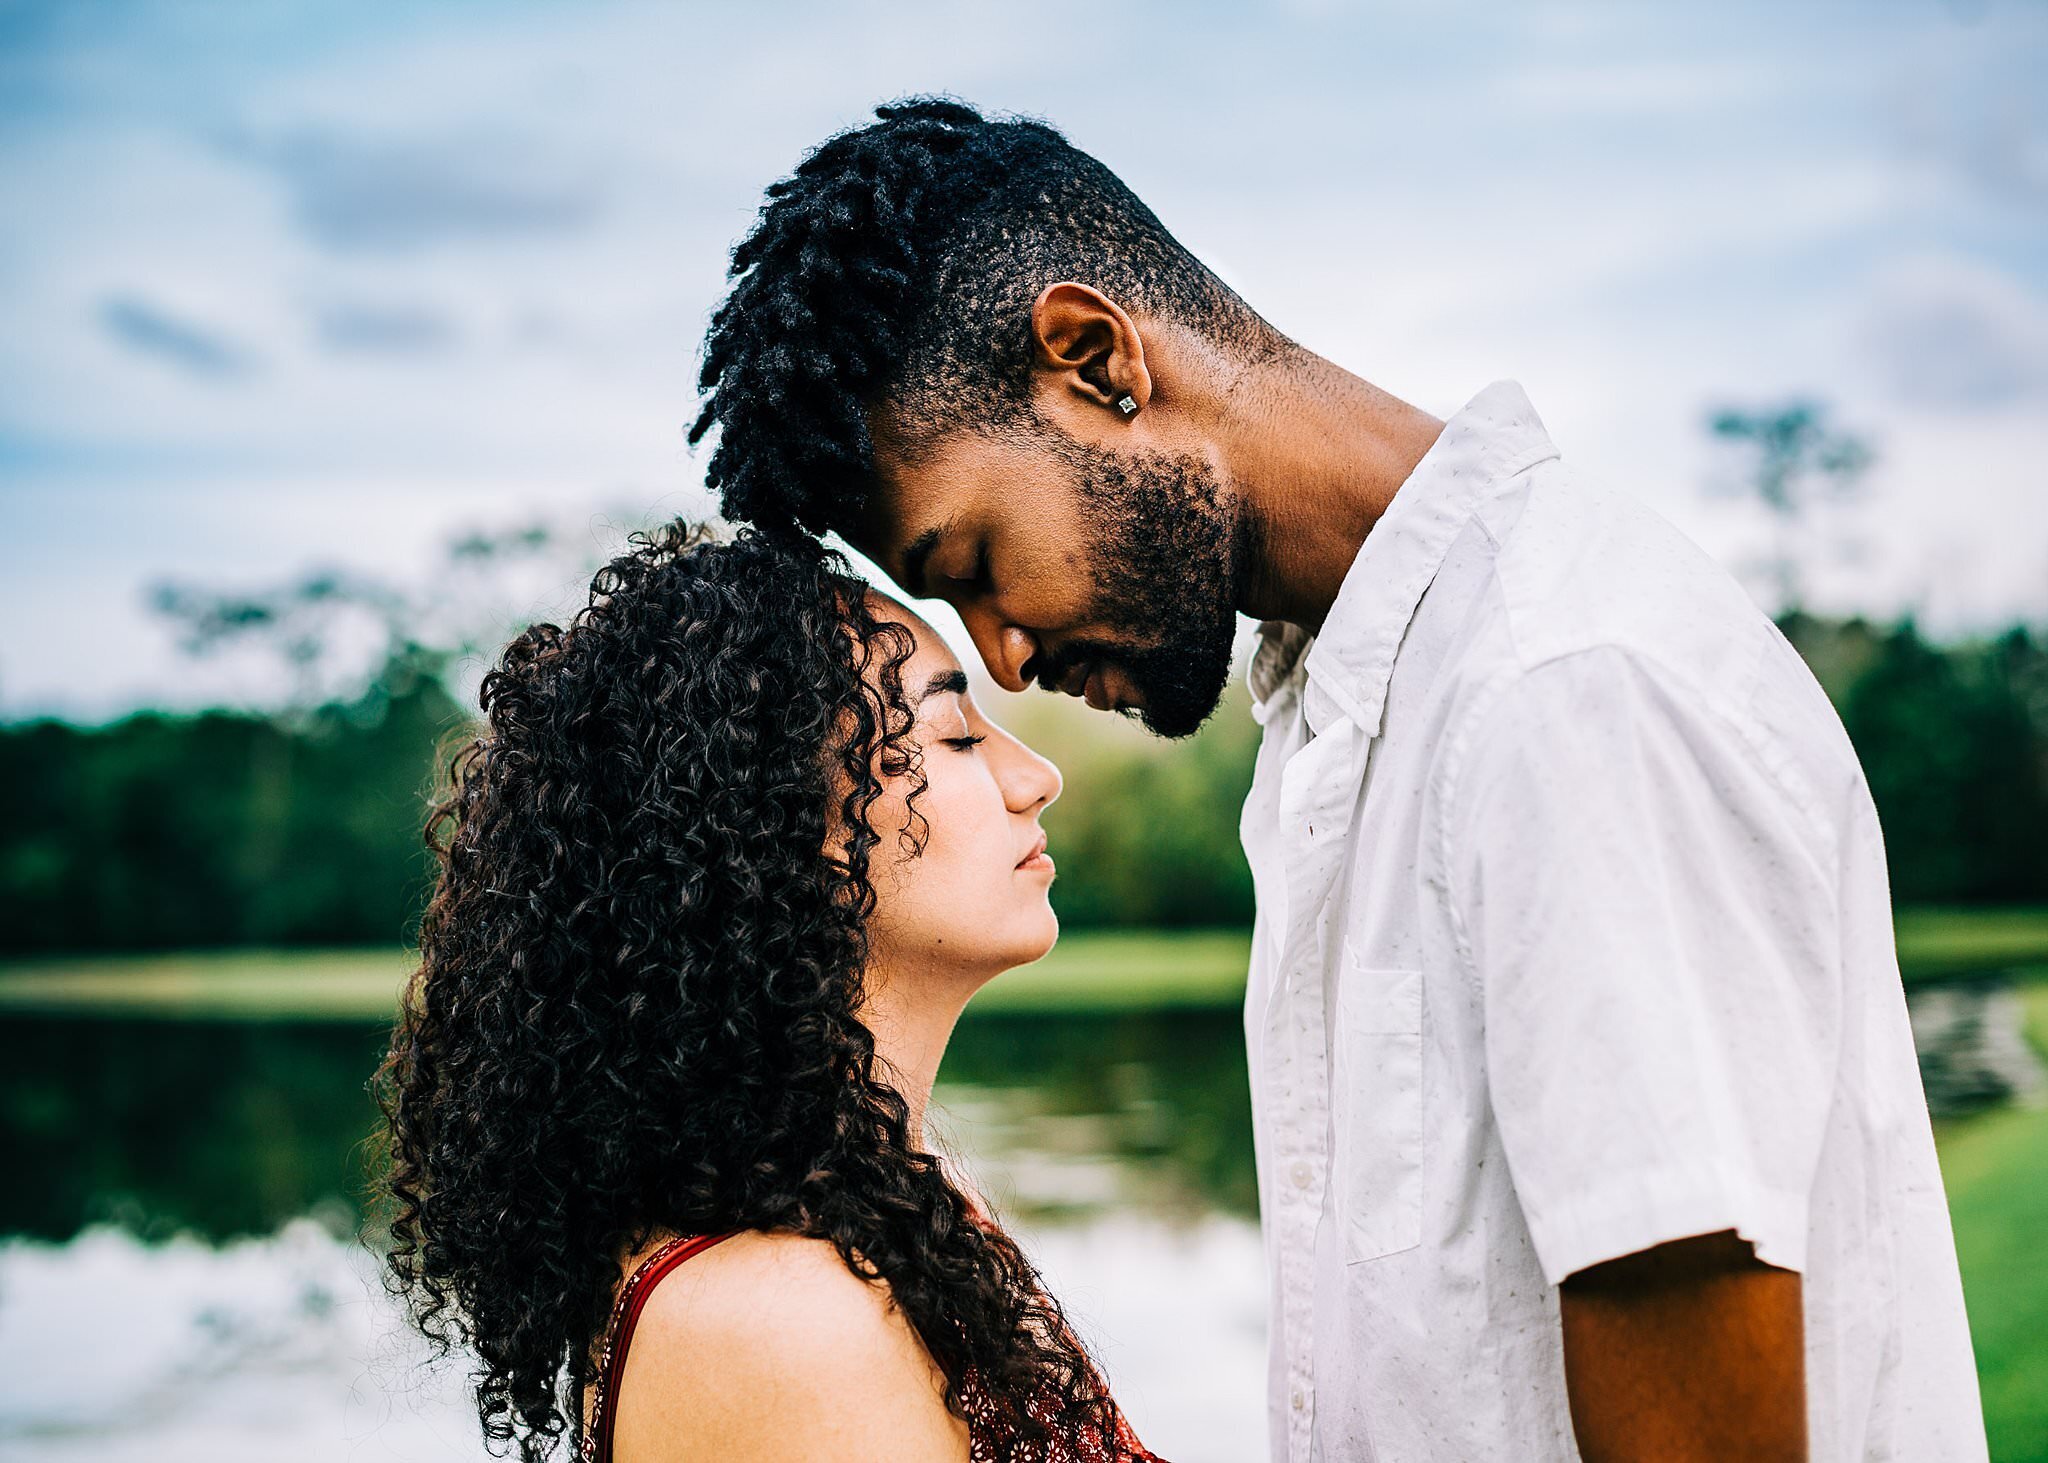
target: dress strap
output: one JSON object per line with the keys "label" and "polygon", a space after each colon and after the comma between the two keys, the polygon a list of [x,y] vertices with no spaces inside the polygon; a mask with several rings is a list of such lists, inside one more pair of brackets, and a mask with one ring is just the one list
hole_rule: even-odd
{"label": "dress strap", "polygon": [[581,1463],[612,1463],[612,1437],[613,1415],[631,1338],[643,1308],[657,1285],[679,1265],[737,1233],[733,1231],[705,1236],[680,1236],[666,1241],[637,1266],[620,1290],[608,1323],[604,1348],[600,1356],[589,1425],[580,1451]]}

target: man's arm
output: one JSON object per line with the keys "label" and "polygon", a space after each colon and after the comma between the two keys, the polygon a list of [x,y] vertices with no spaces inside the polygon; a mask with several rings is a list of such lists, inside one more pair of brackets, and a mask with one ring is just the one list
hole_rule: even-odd
{"label": "man's arm", "polygon": [[1577,1271],[1560,1286],[1563,1346],[1571,1414],[1579,1448],[1587,1463],[1672,1463],[1739,1458],[1755,1463],[1804,1463],[1807,1451],[1801,1275],[1758,1261],[1750,1245],[1730,1231],[1678,1240]]}

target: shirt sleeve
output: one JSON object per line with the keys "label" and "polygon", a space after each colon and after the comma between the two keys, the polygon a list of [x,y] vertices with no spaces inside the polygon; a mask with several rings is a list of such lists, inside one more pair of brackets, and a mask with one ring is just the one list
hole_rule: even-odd
{"label": "shirt sleeve", "polygon": [[1804,1269],[1809,1200],[1831,1099],[1840,1003],[1834,884],[1824,830],[1787,791],[1741,722],[1665,671],[1621,649],[1601,648],[1565,656],[1524,673],[1484,713],[1445,790],[1444,854],[1452,906],[1483,1006],[1486,1078],[1509,1169],[1547,1281],[1681,1237],[1735,1229],[1772,1265]]}

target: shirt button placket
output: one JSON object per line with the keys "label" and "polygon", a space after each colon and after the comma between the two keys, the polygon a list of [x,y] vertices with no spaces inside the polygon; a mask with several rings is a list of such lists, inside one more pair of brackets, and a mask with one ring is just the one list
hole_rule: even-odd
{"label": "shirt button placket", "polygon": [[1288,1162],[1284,1170],[1291,1191],[1283,1208],[1283,1290],[1287,1313],[1289,1400],[1289,1454],[1291,1463],[1307,1463],[1313,1446],[1314,1396],[1313,1355],[1315,1297],[1313,1290],[1314,1251],[1323,1190],[1322,1145],[1327,1128],[1326,1064],[1323,1052],[1324,1008],[1319,937],[1305,931],[1304,944],[1316,954],[1294,973],[1288,1047],[1295,1099],[1288,1106]]}
{"label": "shirt button placket", "polygon": [[1280,981],[1279,1102],[1283,1190],[1277,1222],[1289,1408],[1288,1449],[1290,1463],[1308,1463],[1313,1436],[1314,1250],[1322,1200],[1324,1147],[1327,1140],[1328,1084],[1321,921],[1343,856],[1342,810],[1356,793],[1358,772],[1352,754],[1358,735],[1349,722],[1338,721],[1326,735],[1301,748],[1283,769],[1280,804],[1283,827],[1295,830],[1283,855],[1287,915],[1276,978]]}

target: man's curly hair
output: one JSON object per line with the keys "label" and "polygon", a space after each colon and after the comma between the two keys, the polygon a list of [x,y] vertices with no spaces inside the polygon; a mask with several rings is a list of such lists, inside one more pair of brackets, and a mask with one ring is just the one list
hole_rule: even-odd
{"label": "man's curly hair", "polygon": [[1042,288],[1062,280],[1090,284],[1131,312],[1174,319],[1234,348],[1267,347],[1276,334],[1187,250],[1111,171],[1040,120],[987,116],[959,100],[924,96],[877,107],[877,122],[831,137],[770,189],[754,229],[733,249],[730,292],[710,324],[699,385],[706,399],[689,435],[693,443],[720,429],[705,475],[729,518],[777,530],[841,531],[861,512],[870,484],[873,454],[866,413],[881,405],[911,442],[971,422],[986,430],[1013,428],[1031,418],[1025,393],[1031,369],[1030,312]]}
{"label": "man's curly hair", "polygon": [[721,544],[678,525],[645,537],[595,575],[588,604],[565,629],[540,623],[514,639],[482,685],[486,728],[452,760],[452,786],[427,827],[441,870],[420,931],[421,957],[377,1083],[389,1133],[390,1277],[425,1333],[480,1357],[475,1393],[485,1433],[533,1463],[576,1436],[622,1259],[659,1233],[778,1231],[829,1240],[854,1273],[883,1281],[945,1375],[948,1404],[969,1417],[978,1445],[1019,1460],[1059,1456],[1059,1439],[1117,1437],[1115,1407],[1026,1259],[911,1139],[905,1098],[888,1082],[861,1016],[872,853],[888,839],[916,853],[923,825],[877,830],[870,817],[888,776],[924,788],[902,670],[915,645],[905,626],[876,616],[861,585],[834,556],[748,532]]}

